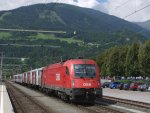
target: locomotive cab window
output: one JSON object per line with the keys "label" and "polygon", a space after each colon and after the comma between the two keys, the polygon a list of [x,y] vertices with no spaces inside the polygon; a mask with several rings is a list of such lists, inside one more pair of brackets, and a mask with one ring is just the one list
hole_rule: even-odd
{"label": "locomotive cab window", "polygon": [[66,69],[66,75],[69,75],[69,70],[67,66]]}
{"label": "locomotive cab window", "polygon": [[74,67],[74,76],[78,78],[92,78],[96,77],[96,69],[95,65],[87,64],[75,64]]}

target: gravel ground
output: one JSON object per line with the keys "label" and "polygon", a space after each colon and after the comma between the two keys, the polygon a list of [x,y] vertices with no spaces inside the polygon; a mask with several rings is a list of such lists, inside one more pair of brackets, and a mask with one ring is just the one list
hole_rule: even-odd
{"label": "gravel ground", "polygon": [[[59,98],[55,98],[47,97],[48,96],[42,93],[38,92],[37,92],[33,90],[17,84],[13,83],[13,85],[14,85],[23,91],[27,93],[27,91],[29,95],[33,98],[37,100],[41,103],[48,107],[52,113],[90,113],[87,110],[83,109],[81,109],[81,108],[71,104],[68,104],[64,102],[60,99]],[[123,90],[121,91],[117,89],[106,89],[105,87],[104,91],[103,89],[104,95],[111,96],[113,96],[119,98],[119,97],[122,98],[122,96],[132,100],[136,97],[137,100],[140,100],[137,98],[141,98],[141,94],[143,98],[147,97],[147,100],[144,100],[144,102],[146,101],[150,102],[150,101],[148,101],[150,96],[150,92],[145,92],[129,91],[125,91]],[[134,113],[150,113],[146,111],[145,112],[141,112],[144,110],[140,110],[140,111],[137,109],[134,110],[134,107],[132,110],[132,107],[130,108],[124,106],[123,108],[117,108],[121,105],[118,106],[116,103],[116,105],[112,105],[108,106],[111,108],[111,107],[115,109],[119,109],[123,112]],[[92,108],[94,107],[96,106],[92,106]]]}
{"label": "gravel ground", "polygon": [[37,100],[41,103],[48,107],[48,110],[49,108],[52,112],[53,110],[53,113],[87,113],[87,111],[84,111],[80,109],[79,108],[74,106],[70,104],[67,104],[61,100],[60,99],[48,97],[43,94],[39,92],[37,92],[28,88],[24,87],[20,85],[14,84],[13,82],[13,86],[14,85],[18,88],[22,90],[22,91],[27,93],[28,91],[28,93],[31,97],[36,99]]}
{"label": "gravel ground", "polygon": [[123,90],[115,89],[103,88],[103,95],[105,96],[109,96],[119,98],[132,100],[137,101],[148,103],[150,103],[150,92],[145,92],[137,91]]}

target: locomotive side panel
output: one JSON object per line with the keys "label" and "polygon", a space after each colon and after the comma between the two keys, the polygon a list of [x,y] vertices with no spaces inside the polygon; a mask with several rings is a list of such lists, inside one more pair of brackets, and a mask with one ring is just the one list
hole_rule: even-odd
{"label": "locomotive side panel", "polygon": [[61,66],[62,67],[57,67],[55,68],[51,67],[43,70],[43,74],[42,81],[43,87],[44,87],[56,90],[63,90],[61,89],[65,88],[65,81],[66,83],[65,78],[65,67]]}

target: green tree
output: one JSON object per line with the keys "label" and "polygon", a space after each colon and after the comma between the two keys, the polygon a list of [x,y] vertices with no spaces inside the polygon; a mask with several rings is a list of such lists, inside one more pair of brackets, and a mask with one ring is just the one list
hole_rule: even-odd
{"label": "green tree", "polygon": [[101,77],[103,77],[107,76],[107,67],[105,63],[103,65],[102,63],[101,71],[101,75],[100,73]]}
{"label": "green tree", "polygon": [[126,62],[126,76],[132,76],[136,77],[140,75],[139,65],[138,58],[139,44],[135,43],[133,44],[132,44],[131,48],[130,46],[127,53]]}
{"label": "green tree", "polygon": [[127,51],[128,50],[128,46],[123,46],[119,48],[119,54],[118,65],[118,69],[119,75],[123,76],[127,75],[125,73],[125,68],[126,64],[125,66],[126,61]]}
{"label": "green tree", "polygon": [[108,70],[108,59],[111,52],[113,48],[109,48],[109,49],[105,51],[105,52],[100,54],[96,59],[96,61],[101,71],[101,76],[103,76],[104,77],[109,75]]}
{"label": "green tree", "polygon": [[141,73],[143,76],[144,77],[150,77],[150,41],[147,41],[140,47],[139,52],[139,56],[138,54],[139,60],[139,64]]}
{"label": "green tree", "polygon": [[120,62],[118,62],[119,56],[119,48],[118,47],[114,47],[112,50],[108,59],[108,72],[110,76],[119,76],[119,67],[118,63]]}

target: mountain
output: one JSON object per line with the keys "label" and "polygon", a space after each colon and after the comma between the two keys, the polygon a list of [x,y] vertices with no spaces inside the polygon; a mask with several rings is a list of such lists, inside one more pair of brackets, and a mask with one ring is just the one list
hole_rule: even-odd
{"label": "mountain", "polygon": [[144,28],[149,30],[150,32],[150,20],[143,22],[138,22],[134,23]]}
{"label": "mountain", "polygon": [[83,8],[75,6],[64,4],[59,4],[51,3],[49,4],[40,4],[23,7],[16,9],[8,11],[1,11],[0,14],[0,27],[3,28],[15,28],[34,29],[54,30],[64,30],[75,31],[73,30],[82,31],[102,32],[114,32],[124,30],[130,30],[134,32],[138,32],[142,30],[143,31],[144,30],[143,34],[149,33],[144,29],[135,24],[132,23],[116,17],[114,16],[108,15],[99,11],[94,10],[86,8]]}
{"label": "mountain", "polygon": [[137,25],[127,21],[121,19],[114,16],[108,15],[99,11],[65,4],[60,4],[53,3],[49,4],[39,4],[18,8],[13,10],[5,11],[0,11],[0,28],[28,29],[41,30],[57,30],[66,31],[66,34],[48,33],[43,33],[21,32],[9,32],[0,31],[0,51],[3,51],[7,57],[25,57],[30,59],[23,62],[6,60],[3,62],[10,64],[25,63],[25,64],[22,70],[28,70],[32,68],[37,68],[43,66],[49,65],[51,63],[57,62],[61,59],[72,58],[76,58],[80,56],[84,56],[86,58],[93,58],[100,53],[113,46],[120,45],[132,44],[134,42],[139,42],[141,43],[148,39],[144,36],[150,36],[148,30],[145,29]]}

